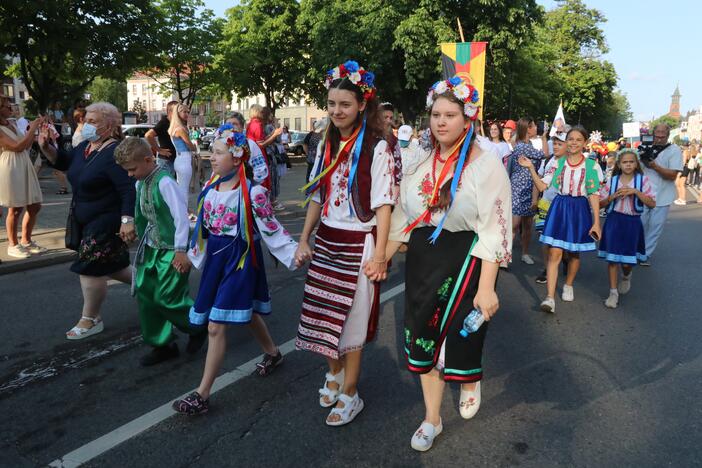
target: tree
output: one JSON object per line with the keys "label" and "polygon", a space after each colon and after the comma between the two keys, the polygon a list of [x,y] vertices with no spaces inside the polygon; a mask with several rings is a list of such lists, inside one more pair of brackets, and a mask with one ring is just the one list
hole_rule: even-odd
{"label": "tree", "polygon": [[123,112],[127,110],[127,86],[125,81],[119,81],[101,77],[98,77],[87,87],[86,92],[90,94],[90,99],[94,102],[102,101],[114,104],[119,110]]}
{"label": "tree", "polygon": [[145,103],[137,98],[134,102],[131,111],[137,114],[137,123],[148,123],[148,115],[146,109]]}
{"label": "tree", "polygon": [[659,117],[649,122],[649,127],[652,132],[656,125],[661,124],[668,125],[671,129],[679,127],[680,121],[674,117],[666,114]]}
{"label": "tree", "polygon": [[219,70],[213,65],[221,35],[223,20],[215,17],[211,9],[202,9],[204,3],[200,0],[159,0],[157,4],[160,21],[157,26],[159,41],[157,47],[158,52],[156,66],[142,71],[161,85],[163,94],[170,95],[173,91],[181,102],[191,105],[201,90],[217,82]]}
{"label": "tree", "polygon": [[21,77],[30,94],[42,111],[55,101],[67,101],[81,95],[86,87],[98,76],[121,80],[134,69],[148,62],[155,31],[152,27],[152,19],[158,15],[148,0],[60,0],[29,2],[22,0],[4,0],[0,4],[0,56],[9,55],[20,60],[7,71],[14,76]]}
{"label": "tree", "polygon": [[217,64],[222,71],[222,86],[225,91],[233,90],[240,96],[264,95],[267,105],[274,113],[281,103],[300,94],[308,52],[306,51],[296,24],[300,6],[296,0],[245,0],[239,5],[227,10],[227,20],[224,30]]}
{"label": "tree", "polygon": [[503,71],[495,74],[494,69],[503,69],[504,65],[531,33],[531,24],[542,16],[543,10],[532,0],[469,0],[458,2],[450,0],[343,0],[332,2],[324,0],[302,0],[299,27],[305,34],[304,50],[310,51],[305,89],[320,106],[324,103],[325,91],[321,84],[325,70],[352,57],[377,74],[377,85],[381,99],[394,102],[408,121],[424,109],[426,91],[441,75],[440,42],[455,42],[459,40],[456,24],[456,17],[460,18],[466,29],[466,41],[485,40],[489,42],[486,97],[488,115],[498,105],[492,93],[499,93],[501,102],[507,93],[510,75]]}

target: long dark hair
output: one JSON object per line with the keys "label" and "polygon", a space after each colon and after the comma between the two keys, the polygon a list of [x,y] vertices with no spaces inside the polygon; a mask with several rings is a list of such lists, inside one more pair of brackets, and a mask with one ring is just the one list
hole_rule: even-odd
{"label": "long dark hair", "polygon": [[516,138],[518,142],[521,141],[526,141],[528,138],[528,127],[535,121],[530,117],[523,117],[518,120],[517,125],[517,134]]}
{"label": "long dark hair", "polygon": [[[440,189],[438,202],[430,207],[430,211],[434,212],[447,210],[452,200],[450,189],[453,178],[449,178]],[[435,103],[438,98],[444,98],[459,106],[461,114],[463,115],[466,122],[470,122],[470,120],[464,113],[464,102],[458,99],[451,90],[437,96],[434,100]],[[476,124],[472,123],[474,127],[466,157],[468,158],[472,150],[477,134]],[[432,141],[436,146],[436,142],[432,133]],[[433,103],[430,109],[430,115],[432,109],[434,104]],[[434,157],[433,152],[430,157]]]}
{"label": "long dark hair", "polygon": [[[372,154],[376,141],[384,138],[384,126],[379,108],[378,100],[375,96],[366,102],[366,106],[364,111],[358,115],[354,124],[354,129],[362,124],[363,117],[366,116],[366,127],[364,137],[362,144],[362,153],[368,153]],[[331,84],[329,89],[337,89],[350,91],[354,94],[359,104],[364,101],[363,91],[346,77],[334,80]],[[330,143],[331,154],[335,156],[340,146],[341,136],[339,129],[335,126],[330,118],[325,137]]]}

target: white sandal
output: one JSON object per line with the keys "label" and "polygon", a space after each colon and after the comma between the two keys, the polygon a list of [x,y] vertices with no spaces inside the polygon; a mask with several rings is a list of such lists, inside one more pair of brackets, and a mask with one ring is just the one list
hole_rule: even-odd
{"label": "white sandal", "polygon": [[[326,380],[322,388],[319,389],[319,403],[321,407],[326,408],[330,407],[336,404],[341,393],[344,382],[344,368],[340,372],[334,375],[329,372],[327,372],[325,376]],[[332,389],[327,386],[329,382],[335,382],[339,385],[339,389]],[[325,397],[327,397],[329,402],[325,401]]]}
{"label": "white sandal", "polygon": [[460,395],[459,412],[464,419],[469,419],[473,418],[480,408],[481,398],[481,394],[480,381],[478,381],[474,390],[472,391],[466,391],[461,388]]}
{"label": "white sandal", "polygon": [[75,326],[65,334],[68,340],[80,340],[99,333],[104,330],[104,325],[100,317],[93,318],[93,317],[82,316],[81,319],[89,321],[93,323],[93,326],[89,328]]}
{"label": "white sandal", "polygon": [[[352,397],[345,394],[341,393],[338,398],[342,403],[343,401],[345,407],[341,408],[336,407],[331,410],[326,420],[326,424],[330,426],[340,426],[345,425],[353,421],[358,414],[364,409],[364,403],[358,392]],[[339,421],[329,421],[329,417],[336,414],[340,416]]]}

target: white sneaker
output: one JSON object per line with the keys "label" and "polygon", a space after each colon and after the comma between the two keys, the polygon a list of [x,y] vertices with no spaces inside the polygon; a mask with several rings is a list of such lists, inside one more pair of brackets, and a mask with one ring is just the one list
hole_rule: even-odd
{"label": "white sneaker", "polygon": [[533,265],[534,263],[533,259],[527,254],[523,254],[520,260],[528,265]]}
{"label": "white sneaker", "polygon": [[626,276],[622,276],[622,278],[618,286],[618,292],[623,295],[628,293],[630,291],[631,285],[631,277],[633,273],[633,272]]}
{"label": "white sneaker", "polygon": [[39,245],[36,242],[32,241],[28,244],[20,244],[25,250],[31,254],[38,254],[46,252],[48,249],[44,247]]}
{"label": "white sneaker", "polygon": [[443,429],[442,422],[440,421],[439,425],[435,426],[427,422],[423,422],[414,434],[411,440],[411,447],[416,450],[423,452],[428,450],[432,447],[434,439],[441,433]]}
{"label": "white sneaker", "polygon": [[546,297],[542,302],[540,306],[541,310],[548,313],[555,313],[555,301],[554,299],[550,297]]}
{"label": "white sneaker", "polygon": [[606,307],[614,309],[618,306],[618,300],[619,296],[618,293],[613,292],[611,291],[608,297],[604,302]]}
{"label": "white sneaker", "polygon": [[467,419],[473,418],[477,413],[480,407],[481,401],[481,388],[480,381],[477,381],[474,391],[463,390],[462,385],[460,392],[459,411],[462,418]]}
{"label": "white sneaker", "polygon": [[563,287],[562,294],[562,300],[566,302],[570,302],[574,301],[574,294],[573,287],[568,285],[564,285]]}
{"label": "white sneaker", "polygon": [[7,251],[7,255],[17,258],[25,259],[31,256],[30,252],[20,244],[17,244],[13,246],[8,246]]}
{"label": "white sneaker", "polygon": [[675,205],[686,205],[686,201],[681,199],[676,199],[674,202]]}

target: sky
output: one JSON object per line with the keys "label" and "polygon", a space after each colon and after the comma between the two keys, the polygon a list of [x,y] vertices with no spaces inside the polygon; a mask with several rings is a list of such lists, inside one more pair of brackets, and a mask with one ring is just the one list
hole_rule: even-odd
{"label": "sky", "polygon": [[[702,108],[702,0],[670,0],[666,2],[650,0],[584,0],[588,7],[600,10],[608,20],[602,26],[610,51],[604,58],[614,64],[619,77],[618,88],[627,95],[635,120],[647,120],[667,113],[674,90],[678,84],[682,96],[680,109],[683,115],[689,110]],[[211,9],[219,16],[224,16],[224,11],[239,2],[235,0],[205,0],[206,6]],[[555,8],[556,2],[552,0],[536,0],[547,9]]]}

